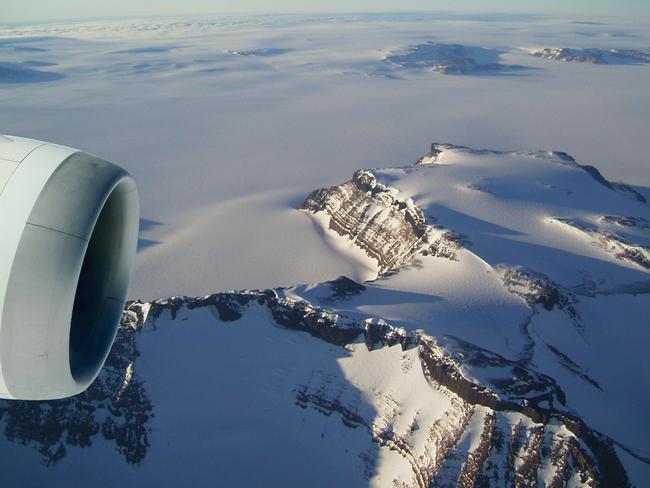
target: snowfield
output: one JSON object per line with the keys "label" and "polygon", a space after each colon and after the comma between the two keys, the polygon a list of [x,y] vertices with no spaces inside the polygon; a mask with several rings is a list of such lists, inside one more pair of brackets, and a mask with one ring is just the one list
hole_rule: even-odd
{"label": "snowfield", "polygon": [[[2,132],[81,148],[123,165],[134,175],[142,195],[142,241],[130,297],[148,300],[177,294],[202,295],[219,290],[283,286],[353,276],[355,264],[340,260],[324,240],[314,234],[311,219],[292,211],[312,189],[345,180],[355,169],[415,161],[430,140],[505,150],[563,150],[586,164],[596,165],[609,179],[648,186],[650,182],[646,164],[650,65],[555,63],[532,56],[519,46],[572,46],[577,48],[645,50],[650,43],[650,27],[640,19],[579,19],[542,16],[406,13],[402,14],[268,15],[135,19],[0,26],[0,114]],[[437,66],[457,74],[447,76],[430,70]],[[493,69],[500,65],[526,68],[513,70]]]}
{"label": "snowfield", "polygon": [[[88,391],[71,399],[43,402],[0,402],[0,451],[8,467],[0,471],[1,486],[333,486],[418,487],[645,486],[650,475],[649,417],[650,177],[646,163],[650,67],[642,62],[612,62],[611,51],[645,53],[650,42],[650,26],[636,19],[560,19],[543,16],[420,14],[217,16],[213,18],[135,19],[0,27],[0,121],[4,132],[80,147],[125,165],[134,175],[141,189],[143,215],[134,285],[108,363]],[[576,47],[531,53],[521,45]],[[606,67],[591,59],[592,54],[611,62]],[[554,63],[545,58],[588,62]]]}
{"label": "snowfield", "polygon": [[[372,170],[377,183],[397,190],[400,201],[412,200],[422,211],[432,231],[429,241],[436,247],[438,236],[450,230],[462,237],[462,247],[449,258],[430,251],[417,255],[397,273],[385,275],[371,284],[366,292],[346,303],[346,309],[372,315],[411,329],[419,328],[435,336],[452,335],[553,376],[566,391],[579,390],[570,406],[598,428],[643,451],[647,444],[644,435],[639,436],[638,425],[647,423],[642,407],[647,392],[632,386],[646,384],[650,364],[642,351],[650,339],[646,325],[647,295],[650,291],[650,233],[644,223],[650,214],[645,196],[634,188],[609,182],[594,169],[582,166],[565,153],[506,153],[434,143],[431,153],[412,166]],[[385,225],[366,214],[362,227]],[[612,371],[613,365],[624,368],[626,381]],[[468,372],[485,381],[493,372]],[[335,216],[349,207],[346,201],[339,202],[341,210],[329,210]],[[630,225],[616,224],[616,216],[629,218]],[[588,222],[588,231],[569,223]],[[612,408],[627,414],[619,416],[608,415]],[[534,302],[541,303],[545,313],[539,313]],[[549,301],[539,301],[538,295],[546,293]],[[311,302],[314,298],[306,288],[305,295]]]}
{"label": "snowfield", "polygon": [[[357,171],[349,182],[312,192],[300,207],[319,222],[317,235],[336,243],[335,250],[372,277],[363,284],[344,277],[318,284],[214,294],[202,298],[181,297],[128,304],[117,339],[106,366],[89,391],[69,400],[46,402],[1,402],[0,409],[6,436],[2,449],[21,469],[2,474],[6,483],[23,482],[22,472],[31,472],[29,480],[109,486],[130,481],[142,486],[224,483],[228,485],[406,486],[641,486],[650,469],[646,436],[647,362],[650,230],[646,190],[608,181],[595,168],[581,165],[566,153],[540,152],[507,153],[434,143],[430,152],[409,166]],[[110,471],[98,484],[93,459]]]}

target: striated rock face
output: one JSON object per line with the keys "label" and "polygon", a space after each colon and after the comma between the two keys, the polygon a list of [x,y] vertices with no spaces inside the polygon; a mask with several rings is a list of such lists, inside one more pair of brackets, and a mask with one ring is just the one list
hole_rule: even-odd
{"label": "striated rock face", "polygon": [[328,228],[341,236],[348,237],[369,256],[377,261],[380,275],[397,268],[419,253],[455,260],[457,250],[462,247],[463,237],[453,232],[433,228],[427,224],[422,210],[414,205],[411,199],[404,200],[400,199],[396,190],[379,183],[371,171],[362,170],[356,172],[351,180],[342,184],[312,192],[299,208],[312,213],[325,212],[330,218]]}
{"label": "striated rock face", "polygon": [[[336,312],[287,298],[281,290],[221,293],[201,298],[179,297],[147,303],[133,302],[127,305],[117,339],[106,366],[96,383],[84,394],[68,400],[40,402],[1,402],[0,407],[8,439],[35,447],[49,466],[63,459],[69,446],[89,447],[100,437],[112,442],[127,463],[138,464],[145,458],[151,442],[156,442],[149,425],[156,411],[138,374],[137,336],[146,322],[159,319],[166,313],[173,319],[182,310],[215,309],[221,321],[236,323],[253,305],[265,307],[279,326],[307,332],[317,339],[341,346],[355,343],[358,336],[362,336],[369,350],[398,345],[405,351],[417,348],[423,373],[432,387],[450,398],[450,407],[430,425],[424,425],[415,417],[406,432],[397,427],[396,398],[380,397],[375,414],[360,411],[354,403],[347,404],[327,378],[296,388],[296,407],[340,417],[343,428],[364,428],[370,441],[403,457],[411,465],[413,480],[405,486],[532,486],[543,472],[548,486],[564,486],[568,479],[578,479],[581,486],[626,486],[627,479],[610,440],[562,410],[563,394],[553,380],[505,359],[454,338],[438,339],[396,328],[383,321],[349,319]],[[492,379],[492,388],[475,382],[463,373],[467,365],[504,371],[503,380]],[[474,438],[470,450],[465,439]]]}
{"label": "striated rock face", "polygon": [[323,211],[330,216],[329,228],[339,234],[350,238],[371,257],[377,260],[380,274],[400,266],[429,243],[430,230],[420,209],[414,206],[411,200],[404,201],[398,198],[395,191],[383,185],[377,183],[376,179],[370,171],[363,170],[356,172],[351,180],[343,184],[312,192],[306,199],[300,208],[313,213]]}
{"label": "striated rock face", "polygon": [[[511,361],[501,356],[454,337],[431,338],[421,335],[419,344],[421,357],[427,368],[427,375],[448,387],[471,403],[484,405],[497,409],[509,409],[526,413],[538,420],[542,418],[548,407],[555,405],[561,408],[565,403],[565,394],[552,378],[526,368],[517,362]],[[539,407],[543,402],[547,407]]]}
{"label": "striated rock face", "polygon": [[[36,447],[46,465],[53,465],[63,459],[69,446],[90,448],[99,437],[112,442],[127,463],[137,464],[144,460],[151,443],[156,441],[149,424],[156,411],[138,374],[137,337],[145,323],[167,314],[175,318],[180,310],[215,308],[221,321],[237,322],[252,305],[265,307],[278,325],[307,332],[314,337],[339,346],[353,343],[362,335],[369,350],[398,345],[405,351],[417,347],[424,374],[432,386],[450,398],[450,408],[431,425],[411,425],[410,431],[402,432],[392,426],[398,417],[367,416],[333,396],[337,390],[320,387],[318,382],[296,389],[296,407],[310,408],[327,415],[339,415],[344,428],[366,428],[371,441],[404,457],[412,466],[414,486],[504,486],[529,486],[543,467],[552,466],[553,477],[559,481],[547,486],[560,486],[575,474],[584,486],[613,486],[601,464],[620,464],[607,438],[590,430],[579,421],[557,410],[539,405],[545,399],[547,405],[562,404],[562,393],[551,380],[504,359],[451,338],[465,352],[474,351],[472,360],[451,354],[449,345],[443,348],[431,337],[411,333],[382,321],[349,319],[335,312],[284,297],[281,290],[220,293],[201,298],[179,297],[147,303],[133,302],[127,305],[114,347],[99,378],[86,393],[68,400],[35,402],[0,402],[0,409],[7,439]],[[472,382],[461,370],[468,363],[493,369],[505,367],[510,378],[504,383],[495,381],[494,389]],[[469,431],[470,420],[479,415],[482,426],[476,447],[469,451],[462,447],[461,438],[476,434]],[[409,437],[420,428],[426,433],[424,443],[413,444]],[[618,482],[626,483],[624,470],[618,469]]]}
{"label": "striated rock face", "polygon": [[[646,198],[633,187],[607,180],[595,167],[579,164],[569,155],[559,151],[507,152],[474,149],[448,144],[432,143],[431,150],[412,166],[357,172],[351,181],[312,193],[301,207],[305,210],[327,214],[331,231],[348,238],[381,263],[391,263],[380,267],[378,286],[384,288],[396,283],[399,289],[423,290],[423,280],[441,281],[431,288],[444,291],[447,277],[433,274],[432,269],[464,269],[467,274],[478,276],[495,271],[504,290],[522,300],[529,313],[515,325],[523,336],[516,348],[506,337],[507,350],[516,350],[515,360],[454,336],[417,334],[417,345],[425,374],[433,384],[444,386],[473,408],[480,406],[495,412],[516,412],[537,424],[527,430],[520,426],[508,434],[513,450],[522,452],[516,466],[490,461],[483,451],[463,450],[445,457],[444,471],[460,472],[469,485],[490,486],[490,480],[502,480],[491,486],[532,486],[542,482],[537,468],[543,463],[548,469],[542,483],[547,486],[563,486],[573,479],[589,480],[590,485],[627,484],[627,476],[613,446],[622,446],[590,428],[570,406],[576,377],[590,390],[610,394],[598,375],[588,355],[576,360],[571,357],[575,351],[589,349],[591,339],[582,298],[594,299],[601,294],[647,293],[648,246]],[[545,238],[554,222],[575,229],[589,239],[571,233],[574,244],[600,247],[617,260],[637,267],[610,268],[620,274],[604,274],[595,279],[588,259],[573,271],[578,278],[568,278],[567,267],[577,258],[566,259],[576,251],[550,248]],[[521,201],[534,206],[548,205],[567,215],[573,207],[578,218],[546,217],[542,220],[532,212],[520,235],[505,218],[495,227],[485,211],[472,213],[461,198],[454,200],[455,188],[480,189],[483,195],[467,195],[499,209],[505,216]],[[404,236],[418,236],[403,216],[391,213],[392,227],[382,220],[380,225],[365,218],[369,210],[384,210],[399,202],[401,190],[418,197],[418,202],[407,202],[427,218],[426,238],[404,240]],[[482,239],[486,235],[528,236],[528,222],[534,222],[540,239],[537,247],[520,246],[524,264],[494,259],[494,239]],[[364,330],[367,348],[398,344],[408,348],[410,333],[400,328],[391,328],[384,319],[369,319]],[[372,233],[374,242],[380,235],[410,243],[407,252],[391,254],[389,246],[370,248],[365,234]],[[499,439],[498,417],[489,415],[484,436],[492,450]],[[437,227],[437,217],[451,227],[450,217],[457,217],[462,233]],[[455,268],[422,258],[430,255],[460,262]],[[457,486],[461,474],[446,483],[438,473],[434,486]],[[511,169],[530,175],[520,190]],[[397,267],[409,277],[391,281]],[[488,477],[482,474],[486,464],[496,466]],[[556,437],[558,425],[569,436],[561,439]],[[596,215],[609,210],[638,213]],[[372,310],[373,299],[356,302]],[[437,181],[445,181],[446,175],[450,175],[452,190]],[[423,315],[441,313],[433,305]],[[539,251],[547,255],[546,261],[534,258]],[[466,464],[482,459],[480,469]],[[644,456],[628,451],[634,457],[646,463]],[[602,186],[612,191],[609,196],[603,193]],[[509,247],[511,242],[501,241],[500,246]],[[557,323],[555,331],[550,330],[549,323]],[[486,262],[480,252],[488,250]],[[406,298],[418,302],[417,294]],[[589,453],[578,449],[587,444]],[[554,364],[541,370],[539,364]],[[376,194],[387,194],[386,202]],[[556,334],[571,335],[564,340]],[[499,294],[498,285],[490,293]],[[570,324],[574,330],[560,329]],[[502,198],[503,206],[493,205]]]}

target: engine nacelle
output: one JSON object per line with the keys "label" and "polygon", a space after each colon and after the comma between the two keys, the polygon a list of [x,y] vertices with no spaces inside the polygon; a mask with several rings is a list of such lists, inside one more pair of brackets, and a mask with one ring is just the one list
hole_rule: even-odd
{"label": "engine nacelle", "polygon": [[0,397],[15,399],[54,399],[74,395],[84,390],[93,382],[104,363],[114,339],[125,302],[136,253],[139,223],[139,200],[136,185],[128,173],[116,165],[79,150],[38,141],[10,136],[0,136]]}

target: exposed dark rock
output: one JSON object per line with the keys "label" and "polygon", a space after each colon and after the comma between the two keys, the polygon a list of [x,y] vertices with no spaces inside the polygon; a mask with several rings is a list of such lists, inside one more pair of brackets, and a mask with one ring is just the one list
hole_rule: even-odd
{"label": "exposed dark rock", "polygon": [[[362,333],[369,349],[400,344],[403,350],[417,345],[424,373],[435,388],[443,388],[458,397],[448,414],[429,428],[433,458],[416,458],[407,439],[389,429],[377,430],[368,419],[336,398],[327,397],[305,386],[297,391],[296,404],[303,408],[312,407],[327,415],[338,413],[344,425],[352,428],[362,426],[368,430],[374,442],[402,453],[412,466],[416,486],[428,487],[445,474],[439,469],[466,429],[475,405],[482,405],[497,413],[503,411],[519,412],[540,424],[539,430],[523,430],[517,437],[524,447],[511,446],[511,457],[520,459],[518,469],[509,476],[515,486],[527,486],[546,454],[539,449],[545,425],[552,421],[560,421],[590,448],[587,453],[576,443],[555,457],[563,459],[570,455],[572,464],[589,473],[603,486],[627,486],[627,477],[610,439],[588,428],[579,418],[551,407],[564,403],[563,393],[551,379],[495,354],[454,338],[447,338],[444,348],[428,336],[416,335],[381,321],[360,322],[302,301],[288,299],[275,290],[221,293],[199,298],[178,297],[149,303],[131,302],[127,305],[115,344],[100,377],[85,393],[66,400],[42,402],[0,402],[0,419],[4,421],[6,438],[33,446],[41,453],[46,464],[51,465],[61,460],[71,446],[90,447],[100,437],[114,444],[127,463],[137,464],[144,459],[150,446],[150,420],[154,413],[154,408],[137,373],[137,351],[135,338],[148,318],[154,321],[166,310],[175,318],[183,308],[215,307],[224,321],[237,321],[251,304],[266,306],[277,323],[289,328],[308,332],[313,336],[337,345],[351,344]],[[494,458],[505,442],[494,420],[495,413],[488,413],[479,448],[471,452],[459,468],[458,486],[470,486],[473,479],[478,487],[486,474],[484,466],[496,466],[499,462]],[[491,377],[488,382],[491,386],[480,385],[466,378],[459,367],[486,368],[492,371],[503,370],[503,377]],[[542,407],[544,400],[550,407]],[[355,286],[346,282],[346,288]]]}
{"label": "exposed dark rock", "polygon": [[44,465],[54,465],[62,459],[70,446],[86,448],[101,440],[111,442],[129,464],[138,464],[144,458],[149,447],[150,420],[153,415],[153,406],[146,393],[144,385],[133,366],[138,356],[133,317],[139,315],[138,305],[127,311],[105,365],[98,377],[88,390],[74,397],[61,400],[43,401],[18,401],[0,400],[0,418],[4,424],[4,433],[7,439],[26,445],[34,446],[43,457]]}
{"label": "exposed dark rock", "polygon": [[366,290],[366,287],[344,276],[342,276],[334,280],[326,283],[330,286],[332,293],[332,297],[342,299],[349,298],[353,296],[359,295]]}
{"label": "exposed dark rock", "polygon": [[396,328],[387,323],[382,320],[368,319],[365,323],[364,333],[366,346],[370,350],[387,346],[390,347],[400,343],[402,350],[417,346],[418,340],[417,336],[408,332],[403,328]]}
{"label": "exposed dark rock", "polygon": [[579,377],[583,380],[589,383],[596,388],[602,391],[602,389],[598,382],[582,371],[582,368],[572,360],[565,354],[560,351],[556,348],[549,344],[546,344],[547,348],[556,355],[559,359],[560,363],[574,374]]}
{"label": "exposed dark rock", "polygon": [[630,186],[622,183],[611,182],[602,175],[597,168],[589,165],[576,164],[576,166],[582,169],[586,172],[600,184],[612,190],[621,192],[622,193],[633,198],[642,203],[647,203],[646,198],[641,194]]}
{"label": "exposed dark rock", "polygon": [[302,301],[292,301],[281,297],[273,290],[268,290],[264,293],[267,299],[266,303],[270,310],[275,322],[290,329],[303,330],[318,338],[337,345],[345,345],[351,343],[362,333],[362,329],[357,321],[347,319],[336,313],[330,312]]}
{"label": "exposed dark rock", "polygon": [[228,322],[239,320],[242,317],[241,308],[256,300],[261,305],[265,299],[259,294],[253,293],[246,293],[230,292],[228,293],[216,293],[203,298],[193,299],[187,302],[188,309],[199,308],[209,306],[213,306],[217,309],[220,320]]}
{"label": "exposed dark rock", "polygon": [[311,406],[328,416],[335,412],[340,413],[342,421],[344,425],[351,428],[355,428],[359,426],[364,426],[370,428],[367,421],[359,415],[343,405],[339,401],[329,399],[308,391],[307,387],[303,386],[296,392],[296,405],[302,408],[307,408]]}
{"label": "exposed dark rock", "polygon": [[[253,306],[263,307],[275,323],[339,346],[357,347],[362,337],[368,350],[400,345],[402,358],[411,357],[408,351],[416,346],[423,373],[432,387],[450,398],[450,408],[429,425],[415,423],[404,432],[395,430],[391,415],[399,415],[399,406],[386,396],[387,413],[365,412],[332,389],[328,391],[318,385],[297,385],[295,403],[301,408],[312,408],[325,415],[340,415],[345,427],[366,429],[374,443],[400,453],[412,468],[414,486],[536,486],[541,466],[552,471],[550,486],[563,486],[572,476],[594,486],[628,486],[629,480],[610,438],[590,428],[565,406],[565,396],[558,384],[523,361],[514,361],[455,337],[432,337],[394,326],[379,318],[352,318],[336,311],[336,302],[362,295],[368,288],[343,276],[326,284],[330,291],[331,310],[296,298],[282,289],[218,293],[203,297],[178,297],[146,303],[128,302],[116,341],[103,371],[88,391],[76,397],[54,402],[0,402],[0,416],[8,439],[35,447],[49,466],[63,459],[72,447],[86,448],[101,440],[112,444],[129,464],[137,464],[146,457],[151,441],[150,423],[155,409],[138,374],[136,338],[147,319],[153,327],[162,316],[185,320],[189,311],[207,308],[225,322],[236,322]],[[428,226],[422,211],[409,200],[399,199],[397,190],[382,185],[371,171],[358,171],[349,182],[311,193],[302,206],[309,212],[328,212],[331,229],[352,240],[377,262],[380,274],[405,265],[417,254],[432,255],[454,260],[458,249],[468,245],[464,236]],[[505,268],[502,277],[507,288],[526,302],[533,314],[560,309],[581,329],[583,324],[576,308],[577,295],[549,279],[546,275],[521,268]],[[634,246],[615,235],[598,233],[600,245],[609,246],[624,259],[643,265],[644,254],[633,256]],[[474,415],[484,418],[479,445],[473,449],[460,444]],[[597,388],[601,386],[565,354],[548,344],[562,365]],[[605,216],[603,222],[630,227],[648,226],[642,218]],[[433,144],[430,152],[419,164],[436,163],[442,150],[470,150],[462,147]],[[424,455],[416,451],[408,436],[414,430],[427,431]],[[597,171],[583,168],[603,185],[620,192],[621,187],[604,179]],[[566,153],[554,152],[549,157],[564,164],[578,164]],[[560,424],[572,434],[556,434]],[[591,228],[580,226],[584,232],[593,232]],[[549,152],[534,156],[548,158]],[[369,456],[365,466],[373,466]],[[558,219],[568,225],[581,225]]]}
{"label": "exposed dark rock", "polygon": [[[603,186],[613,191],[615,191],[629,198],[645,204],[647,200],[642,194],[629,185],[617,182],[610,181],[603,176],[598,169],[593,166],[580,164],[576,162],[574,158],[564,152],[557,151],[553,151],[549,153],[551,157],[564,163],[570,166],[584,171],[596,181]],[[542,158],[544,153],[541,153]]]}
{"label": "exposed dark rock", "polygon": [[650,249],[644,246],[636,246],[624,249],[620,252],[616,254],[617,258],[637,264],[642,267],[646,269],[650,269],[650,258],[647,257],[650,253]]}
{"label": "exposed dark rock", "polygon": [[417,165],[424,164],[431,164],[437,162],[439,156],[443,151],[446,145],[437,143],[432,143],[431,146],[430,152],[426,154],[417,160],[415,164]]}
{"label": "exposed dark rock", "polygon": [[642,229],[650,229],[650,221],[646,219],[641,217],[621,216],[615,216],[607,215],[600,218],[601,222],[618,224],[618,225],[626,227],[630,227]]}
{"label": "exposed dark rock", "polygon": [[510,292],[519,296],[525,300],[529,307],[533,308],[540,304],[547,311],[552,311],[555,307],[566,313],[579,331],[583,330],[584,326],[576,308],[578,301],[577,297],[570,291],[558,284],[554,282],[547,276],[541,273],[519,267],[509,267],[504,269],[502,276],[503,283]]}
{"label": "exposed dark rock", "polygon": [[430,255],[436,257],[444,258],[453,261],[458,261],[457,252],[464,247],[468,247],[469,243],[466,238],[466,237],[454,231],[449,230],[444,232],[440,235],[426,248],[422,252],[423,255]]}
{"label": "exposed dark rock", "polygon": [[495,441],[496,413],[490,412],[485,415],[483,429],[478,447],[473,451],[469,452],[466,460],[462,466],[457,485],[458,488],[472,488],[478,485],[480,486],[479,479],[481,469],[486,462],[490,454],[490,448]]}
{"label": "exposed dark rock", "polygon": [[151,302],[149,314],[157,319],[161,315],[164,310],[169,310],[171,315],[172,319],[175,319],[178,311],[182,307],[187,303],[188,297],[172,297],[165,300],[158,300]]}
{"label": "exposed dark rock", "polygon": [[[508,360],[496,354],[455,338],[445,337],[447,343],[445,348],[440,347],[437,339],[421,336],[419,343],[419,352],[425,373],[431,380],[444,386],[458,395],[469,403],[483,405],[496,410],[512,410],[525,414],[537,422],[547,421],[549,412],[547,408],[538,405],[546,401],[550,405],[557,403],[562,405],[566,402],[564,393],[551,378],[523,367],[519,363]],[[466,378],[459,368],[461,364],[476,369],[478,374],[482,368],[487,369],[493,377],[486,379],[492,387],[476,383]]]}
{"label": "exposed dark rock", "polygon": [[530,53],[534,56],[553,60],[582,63],[603,64],[635,64],[650,63],[650,53],[640,51],[631,49],[608,49],[610,50],[595,48],[578,49],[568,48],[543,48],[545,49],[535,50]]}
{"label": "exposed dark rock", "polygon": [[[574,454],[574,458],[583,460],[585,470],[593,474],[598,486],[629,486],[629,481],[624,468],[614,448],[615,442],[606,436],[587,427],[582,420],[573,414],[551,408],[542,407],[538,404],[545,400],[552,406],[552,396],[563,398],[563,394],[549,377],[549,393],[537,395],[539,388],[533,388],[534,398],[517,401],[510,399],[502,399],[492,391],[465,378],[456,364],[443,354],[432,339],[421,338],[419,349],[425,375],[433,382],[445,386],[470,404],[486,406],[496,411],[516,411],[531,418],[535,423],[548,424],[552,421],[558,421],[589,447],[591,454],[581,451],[579,455]],[[524,467],[517,470],[512,483],[516,486],[528,486],[527,481],[530,475],[529,468]],[[527,456],[527,464],[533,465],[539,462],[539,456],[532,451]],[[511,447],[511,453],[519,448]]]}
{"label": "exposed dark rock", "polygon": [[645,269],[650,269],[650,247],[628,241],[627,239],[616,233],[609,232],[601,229],[593,225],[565,218],[555,218],[554,220],[578,230],[593,238],[594,243],[614,256],[615,258],[635,264]]}
{"label": "exposed dark rock", "polygon": [[416,254],[420,252],[453,259],[460,243],[455,234],[442,235],[434,242],[430,242],[433,233],[424,216],[423,212],[409,200],[405,201],[398,198],[398,192],[377,182],[375,176],[369,171],[362,170],[355,173],[352,180],[342,184],[312,192],[302,204],[301,209],[314,213],[324,211],[330,216],[329,228],[338,234],[349,238],[369,256],[377,261],[380,275],[397,268],[408,261]]}

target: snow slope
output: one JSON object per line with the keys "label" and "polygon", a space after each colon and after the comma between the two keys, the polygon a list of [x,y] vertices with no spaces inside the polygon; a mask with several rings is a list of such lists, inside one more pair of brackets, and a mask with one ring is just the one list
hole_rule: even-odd
{"label": "snow slope", "polygon": [[39,486],[46,483],[106,486],[128,483],[143,486],[281,485],[346,486],[642,486],[650,473],[647,433],[648,371],[647,342],[649,210],[639,189],[608,181],[595,168],[581,165],[565,153],[539,152],[506,153],[434,143],[431,152],[409,166],[357,171],[349,182],[312,192],[301,206],[338,251],[372,278],[362,284],[344,277],[318,284],[129,303],[106,367],[86,394],[55,402],[1,402],[0,417],[5,433],[0,449],[16,468],[0,472],[3,485]]}
{"label": "snow slope", "polygon": [[[395,202],[407,202],[421,210],[430,229],[428,241],[414,246],[415,260],[407,260],[398,273],[385,275],[368,287],[368,291],[348,304],[350,309],[375,316],[412,329],[421,328],[431,335],[451,335],[526,365],[555,378],[568,394],[568,405],[596,427],[629,446],[648,454],[646,439],[637,426],[647,424],[642,406],[646,400],[650,365],[643,351],[650,338],[646,327],[650,279],[650,233],[646,223],[650,213],[645,197],[634,188],[606,181],[594,167],[580,165],[567,154],[553,152],[507,153],[434,143],[431,152],[413,165],[368,171],[376,186],[366,188],[366,202],[376,202],[365,208],[363,230],[353,229],[348,236],[356,240],[372,227],[385,225],[379,202],[382,194],[377,188],[390,188]],[[334,188],[327,190],[322,210],[307,200],[304,208],[332,214],[331,228],[339,233],[346,233],[333,223],[338,217],[337,207],[346,211],[351,207]],[[459,237],[462,246],[451,255],[437,253],[441,238],[450,233]],[[611,408],[626,414],[611,417]],[[382,235],[387,231],[379,227],[373,230]]]}

